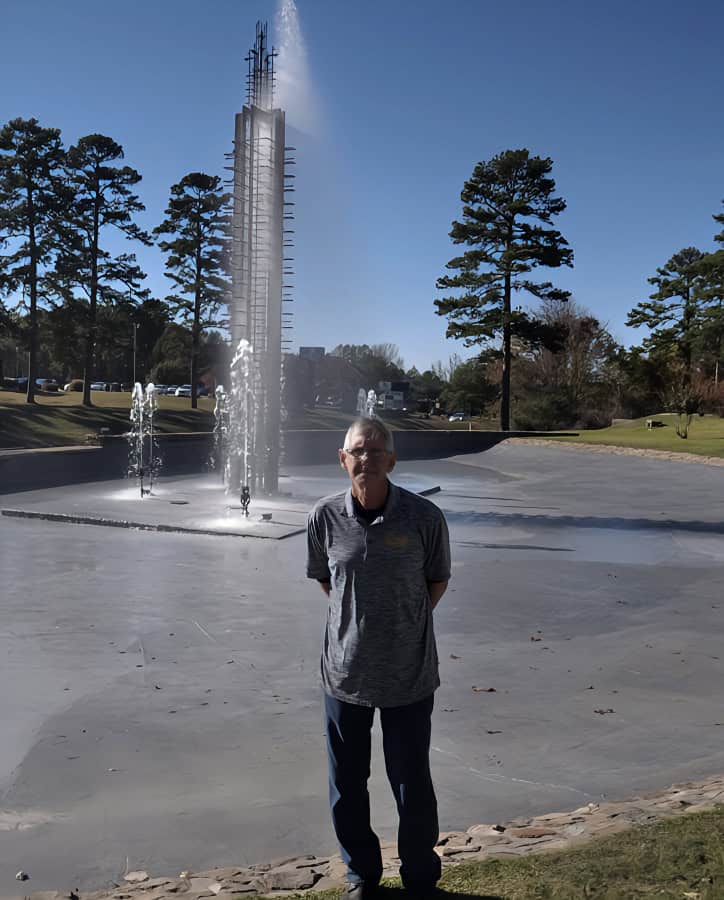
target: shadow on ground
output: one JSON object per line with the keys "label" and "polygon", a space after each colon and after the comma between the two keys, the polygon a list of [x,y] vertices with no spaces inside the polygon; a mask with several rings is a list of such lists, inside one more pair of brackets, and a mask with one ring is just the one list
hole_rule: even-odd
{"label": "shadow on ground", "polygon": [[611,517],[577,516],[569,515],[551,516],[531,514],[481,513],[470,511],[454,511],[445,509],[445,515],[448,523],[471,525],[510,525],[558,528],[592,528],[618,530],[671,530],[718,534],[724,534],[724,522],[708,522],[692,520],[684,520]]}
{"label": "shadow on ground", "polygon": [[[439,888],[434,893],[430,895],[430,900],[506,900],[500,895],[482,894],[470,894],[463,892],[454,892]],[[409,900],[413,896],[400,886],[391,886],[383,885],[378,890],[376,896],[376,900]]]}

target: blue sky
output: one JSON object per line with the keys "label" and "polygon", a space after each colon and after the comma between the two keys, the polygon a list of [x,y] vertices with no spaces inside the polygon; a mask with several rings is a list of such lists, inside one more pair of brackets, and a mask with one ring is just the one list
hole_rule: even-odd
{"label": "blue sky", "polygon": [[[295,344],[397,343],[407,366],[425,367],[458,351],[464,358],[474,352],[445,337],[446,321],[434,313],[435,281],[456,251],[448,237],[451,221],[460,213],[460,189],[476,163],[508,148],[524,147],[553,159],[558,192],[569,204],[557,224],[575,251],[575,269],[540,274],[567,288],[626,345],[640,342],[645,333],[625,328],[626,313],[650,292],[646,279],[682,246],[714,249],[712,214],[724,211],[724,64],[721,51],[724,3],[707,0],[688,4],[651,0],[589,4],[567,0],[502,4],[478,0],[296,0],[308,59],[314,117],[300,107],[288,111],[288,142],[298,147]],[[245,57],[258,19],[274,22],[277,0],[151,0],[109,4],[78,0],[2,0],[3,51],[0,55],[0,121],[32,116],[61,129],[67,144],[92,131],[108,134],[124,146],[127,161],[144,175],[139,191],[147,209],[140,222],[150,229],[161,220],[171,185],[191,170],[222,174],[233,133],[233,117],[244,101]],[[138,251],[152,291],[161,297],[167,290],[160,251],[151,249]]]}

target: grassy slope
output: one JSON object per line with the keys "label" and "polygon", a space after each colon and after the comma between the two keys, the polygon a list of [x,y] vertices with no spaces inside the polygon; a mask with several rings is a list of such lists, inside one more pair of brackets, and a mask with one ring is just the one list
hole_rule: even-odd
{"label": "grassy slope", "polygon": [[[517,859],[496,859],[457,865],[445,869],[440,886],[444,900],[465,900],[471,896],[493,900],[580,900],[587,897],[602,900],[632,900],[654,897],[664,900],[672,900],[687,897],[698,900],[721,900],[724,896],[724,806],[710,812],[685,815],[661,823],[638,827],[607,838],[596,839],[576,849],[537,854]],[[384,893],[388,900],[405,900],[405,893],[397,889],[399,882],[393,881]],[[338,895],[334,891],[321,894],[309,893],[304,900],[331,900]]]}
{"label": "grassy slope", "polygon": [[[87,435],[97,433],[100,428],[108,428],[111,434],[121,434],[129,430],[130,393],[110,393],[93,391],[92,396],[93,408],[82,407],[80,393],[38,395],[36,404],[30,406],[24,402],[24,394],[0,391],[0,449],[31,448],[85,443]],[[213,401],[208,398],[199,398],[199,410],[190,410],[190,398],[159,397],[159,410],[156,421],[160,432],[207,431],[213,428]]]}
{"label": "grassy slope", "polygon": [[[107,427],[112,434],[125,433],[129,427],[130,393],[92,392],[93,408],[82,407],[80,394],[39,394],[35,406],[24,403],[24,394],[0,391],[0,449],[57,446],[85,443],[87,436]],[[684,441],[675,434],[675,415],[662,414],[654,417],[667,423],[664,428],[646,429],[645,418],[619,423],[609,428],[579,432],[577,436],[549,439],[581,443],[589,443],[684,452],[724,458],[724,418],[709,416],[693,418],[688,439]],[[199,398],[199,410],[190,409],[190,398],[159,397],[158,427],[160,432],[209,431],[213,428],[213,398]],[[417,416],[387,413],[382,416],[392,429],[418,430],[425,429],[476,430],[497,430],[497,422],[477,419],[470,422],[448,422],[446,418],[423,419]],[[290,429],[346,429],[355,416],[334,409],[319,408],[305,411],[304,416],[292,416],[285,425]]]}
{"label": "grassy slope", "polygon": [[689,430],[689,437],[685,440],[678,437],[674,431],[678,416],[662,413],[651,418],[667,423],[663,428],[646,429],[646,418],[619,423],[605,429],[582,431],[576,437],[556,438],[550,439],[568,442],[612,445],[616,446],[684,452],[715,457],[724,457],[724,418],[714,416],[694,417]]}
{"label": "grassy slope", "polygon": [[[0,449],[33,448],[85,443],[87,436],[97,433],[100,428],[108,428],[111,434],[121,434],[129,429],[130,393],[92,392],[92,409],[81,406],[81,393],[38,394],[34,405],[26,405],[23,393],[0,391]],[[159,410],[156,420],[160,432],[212,431],[214,399],[199,397],[199,409],[195,411],[190,408],[190,399],[162,396],[159,400]],[[320,408],[304,412],[304,416],[291,417],[286,426],[291,429],[346,429],[355,416],[332,409]],[[393,429],[446,428],[468,430],[469,422],[448,423],[446,419],[435,418],[427,420],[412,416],[387,415],[386,420]],[[475,420],[472,427],[476,430],[489,427],[491,423]]]}

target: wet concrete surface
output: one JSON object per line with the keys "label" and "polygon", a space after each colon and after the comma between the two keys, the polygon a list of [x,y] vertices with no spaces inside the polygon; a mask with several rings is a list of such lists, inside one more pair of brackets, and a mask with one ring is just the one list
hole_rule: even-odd
{"label": "wet concrete surface", "polygon": [[[1,600],[0,896],[18,893],[14,874],[22,868],[32,876],[25,890],[104,886],[131,868],[160,874],[335,849],[328,821],[325,760],[317,673],[325,597],[303,577],[304,536],[268,541],[199,534],[168,534],[0,517]],[[724,469],[698,465],[504,444],[480,454],[447,461],[398,464],[402,483],[442,486],[432,499],[446,511],[453,544],[454,578],[435,615],[443,684],[436,697],[432,760],[443,830],[562,809],[724,771],[721,632],[724,621]],[[344,487],[343,473],[333,465],[289,471],[295,486],[291,505],[301,510],[322,494]],[[374,825],[382,836],[394,839],[395,817],[377,736],[371,787]],[[83,487],[4,497],[0,506],[83,506]],[[89,486],[98,493],[120,486]]]}

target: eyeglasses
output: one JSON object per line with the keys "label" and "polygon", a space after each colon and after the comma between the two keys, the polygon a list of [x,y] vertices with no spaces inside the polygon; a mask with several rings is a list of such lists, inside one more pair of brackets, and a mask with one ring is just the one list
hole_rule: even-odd
{"label": "eyeglasses", "polygon": [[352,449],[344,449],[345,453],[359,460],[366,456],[370,459],[375,460],[380,460],[390,452],[386,449],[368,448],[354,448]]}

